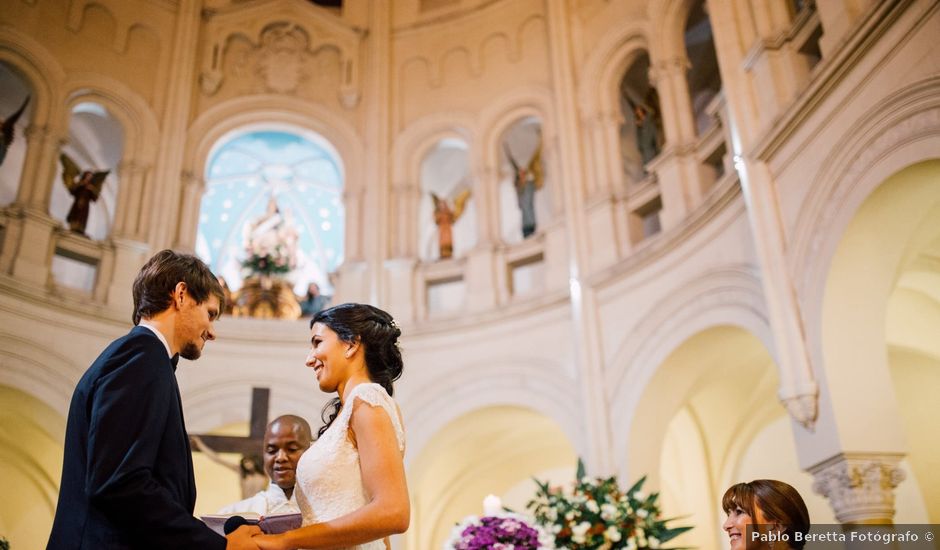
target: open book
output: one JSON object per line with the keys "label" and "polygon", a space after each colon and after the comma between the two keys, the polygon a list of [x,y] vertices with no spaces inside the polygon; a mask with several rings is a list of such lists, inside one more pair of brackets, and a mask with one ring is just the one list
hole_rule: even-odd
{"label": "open book", "polygon": [[239,513],[217,515],[203,515],[200,519],[209,527],[218,533],[224,535],[223,527],[228,519],[234,516],[242,516],[250,525],[258,525],[265,534],[276,534],[301,527],[302,523],[302,515],[299,513],[287,513],[267,515],[262,518],[257,513],[249,512]]}

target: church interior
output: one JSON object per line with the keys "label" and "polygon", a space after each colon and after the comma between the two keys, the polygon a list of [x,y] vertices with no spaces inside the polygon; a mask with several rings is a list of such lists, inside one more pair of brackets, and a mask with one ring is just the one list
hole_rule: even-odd
{"label": "church interior", "polygon": [[[330,303],[367,302],[391,312],[401,326],[405,369],[394,390],[407,430],[406,466],[412,507],[410,528],[391,542],[396,550],[440,549],[454,525],[492,493],[520,512],[535,493],[533,478],[563,485],[573,478],[579,457],[592,475],[615,475],[627,486],[645,475],[649,490],[659,492],[663,514],[693,526],[676,545],[727,549],[720,496],[733,483],[760,478],[783,479],[803,495],[813,523],[940,523],[940,398],[940,164],[940,1],[925,0],[3,0],[0,12],[0,348],[0,470],[0,533],[15,550],[44,549],[56,507],[69,399],[80,376],[107,344],[131,328],[131,283],[143,262],[165,247],[196,254],[227,282],[234,306],[216,325],[218,336],[198,362],[182,361],[177,372],[188,429],[193,434],[248,437],[254,413],[303,415],[317,429],[326,399],[304,361],[309,345],[309,289],[314,283]],[[238,474],[194,451],[199,516],[240,498]],[[259,411],[255,389],[266,389],[267,409]]]}

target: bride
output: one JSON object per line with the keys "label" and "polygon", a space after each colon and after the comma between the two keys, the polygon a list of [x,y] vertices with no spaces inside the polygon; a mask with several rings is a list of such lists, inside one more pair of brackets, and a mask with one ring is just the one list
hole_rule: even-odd
{"label": "bride", "polygon": [[295,490],[303,518],[303,527],[277,535],[257,535],[251,539],[263,550],[346,548],[360,550],[384,550],[387,536],[406,531],[410,518],[410,506],[403,463],[404,433],[400,411],[392,398],[393,382],[401,376],[403,364],[398,342],[401,331],[389,314],[370,305],[343,304],[318,312],[311,321],[311,349],[305,364],[314,369],[320,390],[338,395],[323,410],[325,425],[320,428],[318,438],[299,460]]}

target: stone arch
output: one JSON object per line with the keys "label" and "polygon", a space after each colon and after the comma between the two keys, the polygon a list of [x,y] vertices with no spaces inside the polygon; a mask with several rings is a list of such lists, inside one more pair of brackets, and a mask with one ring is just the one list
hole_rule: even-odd
{"label": "stone arch", "polygon": [[661,60],[677,58],[685,59],[686,55],[683,35],[687,18],[697,0],[666,0],[649,4],[650,38],[651,59],[654,63]]}
{"label": "stone arch", "polygon": [[[519,406],[529,408],[551,419],[558,424],[577,450],[583,454],[585,446],[582,435],[580,406],[578,396],[570,392],[571,381],[561,375],[564,370],[561,365],[546,365],[545,360],[520,357],[503,357],[492,362],[476,361],[471,365],[459,365],[445,374],[422,383],[424,388],[433,388],[433,392],[408,387],[407,395],[402,400],[409,431],[409,454],[406,461],[420,453],[433,435],[441,430],[450,422],[477,409],[496,406]],[[527,387],[527,392],[519,393],[518,387]],[[453,391],[440,391],[446,387]]]}
{"label": "stone arch", "polygon": [[[544,480],[548,474],[556,473],[556,479],[549,479],[553,484],[559,482],[556,472],[561,469],[566,473],[564,481],[570,480],[574,471],[575,453],[556,423],[544,415],[522,405],[478,407],[452,420],[435,434],[426,449],[419,453],[409,469],[409,482],[413,496],[413,527],[406,536],[409,548],[438,548],[448,536],[455,522],[470,514],[480,514],[482,497],[488,493],[496,493],[504,497],[504,503],[521,512],[528,499],[519,499],[519,487],[530,492],[536,487],[529,479],[534,476]],[[507,497],[516,501],[505,502]]]}
{"label": "stone arch", "polygon": [[[73,359],[54,352],[47,347],[41,346],[34,342],[8,333],[0,333],[0,380],[0,384],[33,396],[64,418],[67,414],[70,401],[75,385],[87,366],[76,363]],[[64,434],[64,423],[62,427]]]}
{"label": "stone arch", "polygon": [[[652,307],[639,325],[631,329],[614,354],[608,369],[608,384],[612,389],[610,395],[612,411],[622,411],[623,424],[615,426],[614,457],[627,457],[632,436],[630,425],[634,420],[637,406],[657,370],[669,354],[694,335],[714,326],[728,326],[737,327],[755,336],[773,357],[774,347],[759,280],[755,277],[751,268],[742,265],[730,267],[699,275],[694,282],[683,287]],[[620,468],[625,472],[633,467],[626,461]]]}
{"label": "stone arch", "polygon": [[418,185],[421,161],[432,147],[442,139],[455,138],[465,141],[470,147],[472,156],[474,149],[474,137],[476,133],[476,125],[470,115],[465,113],[431,114],[414,122],[397,135],[392,146],[393,164],[393,181],[397,184]]}
{"label": "stone arch", "polygon": [[639,55],[649,50],[648,40],[641,25],[626,25],[607,33],[585,62],[584,76],[580,80],[580,86],[578,90],[579,102],[582,112],[586,116],[602,113],[619,114],[619,105],[617,101],[620,80],[627,69]]}
{"label": "stone arch", "polygon": [[[492,188],[485,190],[493,199],[487,203],[494,209],[498,208],[498,197],[499,171],[503,152],[501,140],[506,131],[517,122],[529,116],[538,119],[541,125],[542,139],[542,160],[546,174],[561,174],[560,157],[557,153],[557,133],[556,124],[551,114],[553,112],[550,91],[536,85],[518,88],[496,100],[480,113],[480,130],[479,138],[472,148],[475,158],[475,163],[485,173],[495,174],[488,183]],[[548,192],[549,203],[553,217],[557,218],[563,211],[562,193],[557,185],[548,185],[542,190]]]}
{"label": "stone arch", "polygon": [[90,101],[103,105],[124,127],[124,158],[148,164],[152,163],[155,159],[159,135],[159,126],[156,116],[146,101],[123,83],[101,75],[90,73],[72,73],[65,84],[67,112],[71,112],[72,108],[80,102]]}
{"label": "stone arch", "polygon": [[[821,309],[819,342],[825,383],[824,420],[828,420],[829,440],[837,440],[835,451],[845,453],[864,448],[891,462],[898,462],[905,456],[910,480],[897,488],[898,503],[894,509],[899,523],[910,523],[920,519],[924,506],[932,518],[940,517],[940,508],[935,505],[938,496],[935,464],[940,457],[940,445],[936,445],[922,419],[935,417],[940,411],[933,396],[921,394],[919,387],[940,379],[940,358],[934,341],[940,326],[940,282],[936,275],[935,259],[940,251],[940,158],[934,157],[891,174],[865,199],[841,234],[828,270]],[[834,506],[840,514],[852,513],[834,498]]]}
{"label": "stone arch", "polygon": [[868,196],[890,175],[921,161],[937,158],[940,144],[940,77],[933,77],[913,84],[879,101],[875,110],[846,130],[840,143],[820,165],[799,215],[790,226],[792,237],[790,266],[805,313],[808,335],[818,334],[820,327],[820,311],[829,265],[844,232],[855,212]]}
{"label": "stone arch", "polygon": [[32,109],[32,124],[39,126],[48,124],[50,120],[57,120],[64,110],[61,93],[67,76],[56,59],[36,40],[7,25],[0,25],[0,59],[18,71],[29,83],[33,90],[34,96],[31,101]]}
{"label": "stone arch", "polygon": [[337,115],[334,110],[293,97],[281,95],[256,95],[236,98],[219,104],[204,112],[190,126],[186,140],[188,153],[184,159],[184,170],[201,178],[204,173],[212,147],[224,136],[243,127],[260,124],[282,123],[312,130],[325,138],[337,151],[345,173],[346,188],[351,192],[360,192],[366,188],[365,173],[363,169],[364,153],[360,137],[352,125],[345,119]]}
{"label": "stone arch", "polygon": [[7,493],[0,505],[0,523],[3,527],[5,535],[15,547],[28,547],[40,536],[51,529],[56,507],[62,464],[65,418],[43,401],[30,392],[0,384],[0,420],[4,428],[0,434],[0,470],[7,474],[4,479]]}

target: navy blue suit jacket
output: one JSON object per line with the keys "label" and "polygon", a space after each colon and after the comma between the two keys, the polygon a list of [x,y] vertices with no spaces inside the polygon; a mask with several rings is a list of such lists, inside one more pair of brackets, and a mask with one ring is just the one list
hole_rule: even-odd
{"label": "navy blue suit jacket", "polygon": [[153,332],[143,327],[135,327],[129,334],[111,343],[81,378],[73,394],[68,417],[62,478],[55,518],[47,550],[156,548],[175,549],[224,550],[227,541],[193,517],[196,495],[191,452],[175,372],[175,361],[171,361],[163,344]]}

